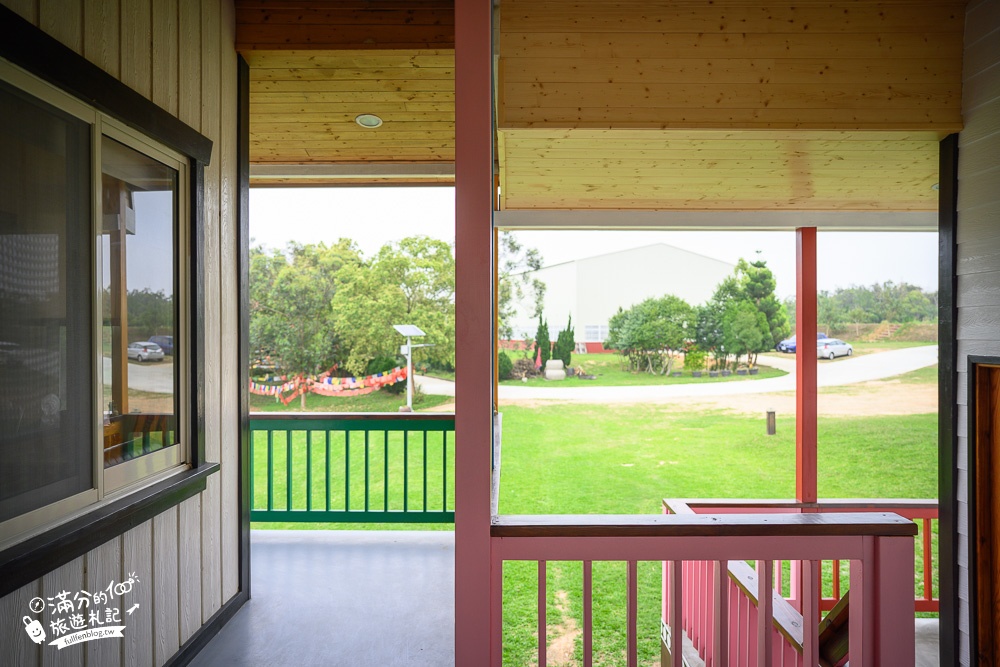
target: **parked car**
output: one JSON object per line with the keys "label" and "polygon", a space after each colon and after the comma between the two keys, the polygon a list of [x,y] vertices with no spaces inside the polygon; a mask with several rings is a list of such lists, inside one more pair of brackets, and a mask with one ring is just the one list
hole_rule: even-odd
{"label": "parked car", "polygon": [[825,358],[831,360],[838,356],[851,356],[853,353],[853,348],[850,344],[838,339],[824,339],[817,341],[817,350],[818,358]]}
{"label": "parked car", "polygon": [[161,347],[155,343],[148,341],[136,342],[130,343],[127,349],[128,358],[135,359],[139,362],[150,361],[162,361],[165,356]]}
{"label": "parked car", "polygon": [[[794,353],[796,350],[796,337],[794,336],[781,341],[775,347],[776,351],[787,353]],[[822,340],[827,338],[827,334],[822,332],[817,332],[817,341]]]}
{"label": "parked car", "polygon": [[149,337],[149,341],[158,345],[166,355],[173,355],[174,349],[173,336],[167,335],[157,335]]}

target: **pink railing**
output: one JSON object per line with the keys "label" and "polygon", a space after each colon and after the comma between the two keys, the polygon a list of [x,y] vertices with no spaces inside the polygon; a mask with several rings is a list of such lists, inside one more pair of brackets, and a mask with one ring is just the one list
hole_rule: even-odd
{"label": "pink railing", "polygon": [[[752,577],[760,577],[760,590],[769,591],[774,560],[802,560],[806,591],[819,581],[820,560],[850,560],[851,589],[854,593],[850,625],[851,666],[913,664],[913,536],[917,532],[914,523],[892,513],[824,513],[700,514],[689,513],[652,516],[603,515],[497,516],[491,528],[491,664],[501,665],[503,629],[503,564],[507,561],[536,561],[538,565],[538,665],[546,664],[546,561],[583,561],[583,592],[582,644],[585,667],[592,665],[592,561],[624,561],[628,572],[626,651],[624,665],[637,665],[637,561],[665,561],[664,594],[664,666],[681,667],[683,627],[689,627],[710,657],[709,666],[778,665],[788,652],[780,635],[776,642],[774,619],[785,613],[784,602],[772,595],[756,596]],[[788,664],[819,664],[818,630],[820,614],[818,597],[803,603],[801,650]],[[760,571],[742,584],[730,580],[729,563],[747,559],[758,561]],[[685,567],[692,577],[698,585],[684,586]]]}
{"label": "pink railing", "polygon": [[[936,559],[934,553],[933,522],[938,521],[938,505],[936,500],[830,499],[812,503],[776,500],[745,500],[686,499],[664,501],[664,512],[673,513],[672,507],[685,507],[696,514],[799,513],[892,512],[915,522],[919,527],[920,556],[919,581],[915,580],[915,612],[939,612],[939,599],[934,593]],[[847,590],[841,579],[841,562],[836,560],[821,563],[821,574],[830,573],[830,585],[821,587],[820,611],[830,611]],[[800,589],[797,563],[791,562],[788,568],[791,576],[788,585],[789,594],[784,596],[796,610],[799,605]],[[784,590],[784,569],[782,561],[777,561],[773,573],[774,588],[778,591]]]}

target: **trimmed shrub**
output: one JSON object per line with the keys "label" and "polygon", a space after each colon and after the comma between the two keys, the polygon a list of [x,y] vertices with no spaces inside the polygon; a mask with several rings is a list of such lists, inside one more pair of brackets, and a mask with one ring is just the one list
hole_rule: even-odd
{"label": "trimmed shrub", "polygon": [[565,368],[569,369],[572,354],[575,348],[575,334],[572,325],[571,315],[568,320],[566,328],[559,332],[553,351],[552,358],[557,358],[562,360]]}
{"label": "trimmed shrub", "polygon": [[498,371],[499,379],[504,380],[512,378],[514,366],[513,362],[505,351],[500,351],[498,355]]}

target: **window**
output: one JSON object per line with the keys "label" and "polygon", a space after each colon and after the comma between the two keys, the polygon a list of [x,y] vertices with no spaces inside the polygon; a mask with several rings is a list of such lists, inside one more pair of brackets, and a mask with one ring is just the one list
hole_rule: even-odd
{"label": "window", "polygon": [[[183,311],[185,288],[182,248],[186,237],[187,159],[16,68],[0,61],[0,254],[0,546],[32,530],[67,517],[133,485],[180,467],[188,458],[180,443],[185,377]],[[170,342],[167,352],[155,340]]]}
{"label": "window", "polygon": [[589,324],[584,326],[584,336],[586,342],[604,342],[608,337],[608,324],[599,325]]}

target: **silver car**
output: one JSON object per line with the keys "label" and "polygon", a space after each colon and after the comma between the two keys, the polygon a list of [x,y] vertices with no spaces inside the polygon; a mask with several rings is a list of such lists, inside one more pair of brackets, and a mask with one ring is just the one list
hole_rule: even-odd
{"label": "silver car", "polygon": [[155,343],[147,341],[143,342],[136,342],[130,343],[127,349],[127,354],[130,359],[135,359],[139,362],[150,361],[162,361],[165,356],[161,347]]}
{"label": "silver car", "polygon": [[853,346],[838,339],[827,338],[817,341],[817,350],[818,358],[825,358],[831,360],[839,356],[851,356],[853,353]]}

